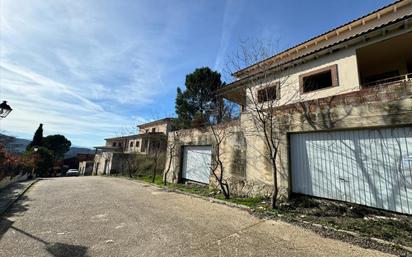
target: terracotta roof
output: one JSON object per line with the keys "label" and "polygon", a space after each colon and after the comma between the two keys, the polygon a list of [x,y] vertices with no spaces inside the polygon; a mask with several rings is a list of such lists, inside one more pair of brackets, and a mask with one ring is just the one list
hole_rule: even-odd
{"label": "terracotta roof", "polygon": [[[320,42],[324,41],[326,42],[339,35],[344,32],[351,31],[353,27],[361,25],[362,26],[376,19],[380,19],[382,15],[386,15],[392,11],[396,12],[398,8],[400,8],[411,4],[412,0],[400,0],[372,12],[342,25],[326,32],[318,36],[312,38],[297,45],[287,49],[270,57],[244,68],[239,70],[231,75],[238,77],[242,77],[242,74],[252,71],[254,67],[260,64],[264,64],[271,65],[270,61],[271,62],[278,62],[284,58],[293,55],[299,56],[299,50],[305,50],[309,46],[316,45]],[[353,35],[348,35],[348,37],[353,37]]]}

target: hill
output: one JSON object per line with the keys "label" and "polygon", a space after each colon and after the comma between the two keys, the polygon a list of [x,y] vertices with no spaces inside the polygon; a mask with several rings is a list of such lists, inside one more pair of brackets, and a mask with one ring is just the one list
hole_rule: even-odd
{"label": "hill", "polygon": [[[2,134],[0,132],[0,143],[4,145],[8,151],[16,154],[20,154],[24,152],[27,146],[31,141],[26,139],[19,138]],[[68,152],[66,153],[64,157],[67,158],[73,157],[77,155],[78,153],[82,153],[93,154],[94,150],[88,148],[72,146]]]}

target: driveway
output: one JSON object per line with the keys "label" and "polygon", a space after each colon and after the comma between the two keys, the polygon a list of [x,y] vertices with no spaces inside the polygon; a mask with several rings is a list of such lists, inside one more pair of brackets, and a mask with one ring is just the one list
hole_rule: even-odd
{"label": "driveway", "polygon": [[15,204],[0,224],[0,256],[157,256],[312,256],[390,256],[379,252],[365,249],[339,241],[323,238],[312,232],[282,222],[258,219],[244,211],[181,194],[166,192],[154,187],[125,179],[98,177],[94,176],[46,179],[35,184],[20,201]]}

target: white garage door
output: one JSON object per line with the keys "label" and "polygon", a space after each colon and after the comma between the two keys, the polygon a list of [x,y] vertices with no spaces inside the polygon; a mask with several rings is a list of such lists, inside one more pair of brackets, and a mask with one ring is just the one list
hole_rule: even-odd
{"label": "white garage door", "polygon": [[182,178],[186,179],[199,182],[208,184],[209,182],[210,171],[211,157],[211,146],[185,146],[183,149],[183,157]]}
{"label": "white garage door", "polygon": [[292,191],[298,193],[320,197],[345,201],[398,212],[412,214],[412,128],[390,128],[388,129],[377,129],[291,134],[291,149]]}

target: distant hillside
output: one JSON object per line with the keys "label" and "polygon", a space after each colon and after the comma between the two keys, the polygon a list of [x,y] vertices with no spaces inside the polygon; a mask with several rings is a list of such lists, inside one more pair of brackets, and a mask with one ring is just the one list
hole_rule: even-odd
{"label": "distant hillside", "polygon": [[[0,133],[0,143],[4,145],[5,145],[6,149],[11,152],[17,154],[23,153],[25,150],[27,146],[31,141],[30,140],[18,138],[6,135]],[[89,153],[93,154],[94,150],[87,148],[73,146],[70,149],[65,155],[65,158],[75,157],[78,153]]]}
{"label": "distant hillside", "polygon": [[9,152],[16,153],[16,154],[21,153],[25,151],[26,147],[31,141],[26,139],[23,139],[5,135],[4,134],[0,134],[0,143],[4,145]]}
{"label": "distant hillside", "polygon": [[64,157],[66,158],[70,158],[76,156],[78,153],[93,154],[95,153],[95,150],[89,149],[90,148],[76,147],[74,146],[70,148],[70,150],[66,153]]}

